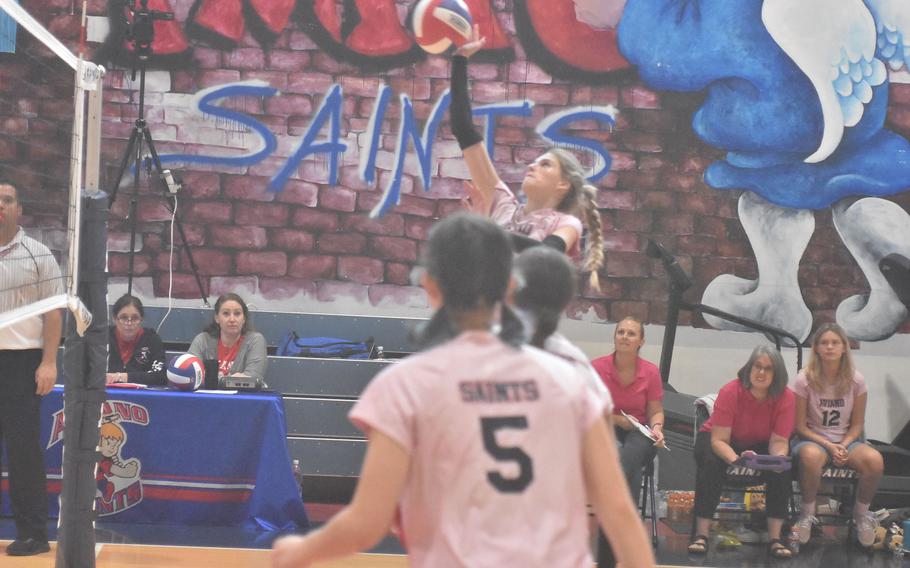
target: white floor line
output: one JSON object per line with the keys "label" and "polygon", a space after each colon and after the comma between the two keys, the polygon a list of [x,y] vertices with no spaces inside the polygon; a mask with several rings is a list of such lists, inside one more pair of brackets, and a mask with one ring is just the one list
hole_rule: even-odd
{"label": "white floor line", "polygon": [[177,548],[200,549],[223,550],[231,550],[258,551],[267,552],[271,550],[270,548],[236,547],[204,546],[182,545],[153,544],[131,543],[105,543],[109,546],[114,547],[135,547],[158,548]]}

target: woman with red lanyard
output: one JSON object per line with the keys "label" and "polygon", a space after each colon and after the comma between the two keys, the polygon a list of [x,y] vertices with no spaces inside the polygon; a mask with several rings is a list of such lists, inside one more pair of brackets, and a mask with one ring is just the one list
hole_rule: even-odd
{"label": "woman with red lanyard", "polygon": [[234,375],[248,377],[259,382],[264,381],[267,364],[267,352],[265,337],[252,329],[247,305],[238,294],[228,293],[219,297],[215,305],[215,313],[211,324],[194,338],[188,352],[205,361],[218,360],[218,378]]}
{"label": "woman with red lanyard", "polygon": [[132,295],[124,295],[115,302],[112,308],[114,325],[109,328],[109,354],[108,371],[106,375],[106,384],[119,383],[135,383],[149,385],[166,385],[165,362],[165,351],[161,339],[153,329],[142,327],[144,312],[142,302]]}

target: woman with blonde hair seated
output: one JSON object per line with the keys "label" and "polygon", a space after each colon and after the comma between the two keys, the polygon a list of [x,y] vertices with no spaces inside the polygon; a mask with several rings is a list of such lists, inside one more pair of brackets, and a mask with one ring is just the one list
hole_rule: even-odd
{"label": "woman with blonde hair seated", "polygon": [[810,540],[812,525],[819,523],[814,513],[823,467],[829,463],[854,469],[859,473],[859,483],[853,511],[859,543],[866,547],[873,545],[877,523],[869,511],[870,505],[882,476],[884,467],[882,455],[863,440],[864,421],[868,395],[864,378],[854,367],[848,338],[841,327],[832,323],[821,324],[814,334],[808,366],[796,376],[794,387],[796,395],[796,440],[792,452],[798,464],[802,501],[800,518],[797,524],[800,542],[804,544]]}

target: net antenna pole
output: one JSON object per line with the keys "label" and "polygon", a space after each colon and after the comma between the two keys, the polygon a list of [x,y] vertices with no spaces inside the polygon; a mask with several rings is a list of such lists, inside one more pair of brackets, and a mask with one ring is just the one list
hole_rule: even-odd
{"label": "net antenna pole", "polygon": [[[131,132],[121,163],[110,192],[109,204],[113,205],[127,168],[133,164],[133,188],[131,193],[128,214],[130,229],[130,241],[128,257],[128,274],[127,293],[132,295],[137,224],[137,206],[141,173],[143,166],[150,175],[153,167],[159,186],[166,197],[184,251],[204,306],[210,307],[200,275],[189,245],[177,207],[177,194],[181,187],[170,170],[163,167],[148,125],[144,117],[145,109],[146,67],[152,52],[155,20],[173,20],[173,13],[148,9],[148,0],[126,0],[123,8],[130,10],[132,21],[127,21],[127,39],[133,43],[134,55],[132,74],[133,79],[139,74],[139,98],[138,115]],[[143,147],[147,149],[148,157],[144,156]]]}
{"label": "net antenna pole", "polygon": [[[102,404],[106,398],[105,385],[107,334],[106,226],[108,200],[99,190],[100,127],[103,84],[98,76],[96,88],[88,93],[88,112],[85,112],[84,93],[80,93],[78,87],[87,80],[94,79],[83,58],[85,46],[87,1],[83,0],[79,61],[76,80],[77,85],[75,123],[87,122],[84,129],[74,129],[73,151],[80,159],[73,165],[72,182],[79,185],[84,175],[86,184],[74,186],[85,191],[70,191],[82,205],[76,212],[76,231],[73,247],[79,254],[73,268],[73,282],[93,322],[83,334],[73,333],[74,324],[70,319],[67,323],[64,344],[64,440],[62,458],[62,474],[55,568],[91,568],[95,566],[94,513],[98,454],[99,424]],[[85,154],[84,165],[82,159],[83,145]]]}

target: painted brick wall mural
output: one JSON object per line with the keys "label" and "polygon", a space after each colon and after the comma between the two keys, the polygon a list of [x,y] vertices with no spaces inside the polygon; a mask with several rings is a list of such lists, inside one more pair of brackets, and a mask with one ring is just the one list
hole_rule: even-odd
{"label": "painted brick wall mural", "polygon": [[[489,44],[470,67],[474,111],[502,178],[517,189],[527,165],[550,143],[575,145],[597,186],[607,250],[601,292],[584,288],[570,310],[570,318],[612,321],[629,314],[660,324],[666,317],[667,279],[659,262],[644,256],[646,241],[652,237],[676,254],[697,283],[685,297],[782,327],[803,339],[819,320],[838,320],[855,339],[874,340],[910,330],[907,307],[879,269],[882,258],[910,259],[910,109],[909,38],[907,4],[899,0],[850,1],[820,10],[817,1],[684,0],[656,3],[642,0],[467,0]],[[174,12],[174,21],[158,21],[147,81],[146,116],[163,162],[183,179],[179,209],[204,285],[211,295],[235,290],[262,304],[302,299],[400,309],[403,315],[426,306],[422,292],[410,284],[410,273],[433,222],[459,209],[468,173],[447,122],[449,58],[426,55],[416,47],[406,25],[412,0],[149,0],[150,9]],[[124,42],[123,3],[91,1],[95,58],[114,63],[107,77],[103,151],[106,183],[113,182],[138,110],[138,83],[127,64],[131,45]],[[158,189],[140,172],[135,273],[157,298],[168,295],[169,213]],[[126,275],[132,174],[126,175],[113,208],[110,271]],[[23,2],[46,19],[55,34],[75,41],[79,25],[68,1]],[[173,294],[186,299],[198,295],[183,252],[174,258]],[[684,324],[728,326],[720,321],[684,320]],[[811,43],[799,39],[823,29]]]}

